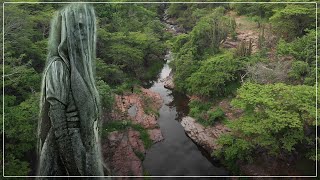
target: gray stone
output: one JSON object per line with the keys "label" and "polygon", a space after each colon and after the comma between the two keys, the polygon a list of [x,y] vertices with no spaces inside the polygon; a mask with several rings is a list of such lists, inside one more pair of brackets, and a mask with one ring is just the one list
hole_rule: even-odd
{"label": "gray stone", "polygon": [[137,112],[137,107],[135,104],[131,106],[128,110],[128,112],[129,116],[134,117],[136,116]]}

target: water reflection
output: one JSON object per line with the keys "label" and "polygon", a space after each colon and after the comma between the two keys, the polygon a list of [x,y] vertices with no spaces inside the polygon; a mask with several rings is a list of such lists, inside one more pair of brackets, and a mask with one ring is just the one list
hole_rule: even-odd
{"label": "water reflection", "polygon": [[176,108],[177,114],[175,120],[177,120],[179,122],[181,121],[182,117],[187,116],[189,112],[189,108],[188,104],[189,102],[189,98],[184,94],[180,93],[176,91],[172,91],[167,95],[172,97],[172,101],[167,104],[165,104],[171,108]]}
{"label": "water reflection", "polygon": [[160,94],[164,102],[159,111],[159,117],[158,122],[162,133],[165,139],[159,143],[155,144],[148,150],[143,164],[144,170],[148,172],[151,175],[160,175],[164,176],[185,175],[195,176],[206,175],[228,175],[228,172],[223,168],[211,163],[202,150],[189,138],[186,135],[183,128],[180,123],[182,117],[187,115],[189,111],[188,105],[189,99],[186,95],[166,89],[164,87],[163,79],[170,75],[171,69],[167,62],[163,67],[158,80],[149,89]]}

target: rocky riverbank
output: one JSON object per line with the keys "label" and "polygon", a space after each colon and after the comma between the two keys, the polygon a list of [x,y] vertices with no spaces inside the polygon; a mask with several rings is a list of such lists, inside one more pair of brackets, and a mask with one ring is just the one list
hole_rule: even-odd
{"label": "rocky riverbank", "polygon": [[[143,176],[143,170],[142,163],[147,149],[151,144],[164,140],[157,121],[158,116],[157,113],[163,102],[160,95],[147,89],[139,88],[138,93],[129,93],[122,95],[115,95],[115,102],[111,116],[112,121],[108,124],[116,124],[115,128],[110,130],[106,130],[107,132],[102,139],[102,143],[103,155],[105,159],[105,163],[108,164],[113,175],[120,176],[126,176],[130,175],[139,176]],[[148,144],[149,140],[151,143]]]}
{"label": "rocky riverbank", "polygon": [[[208,126],[206,127],[201,124],[194,119],[194,118],[187,116],[182,119],[181,124],[184,127],[185,131],[190,138],[199,145],[204,148],[207,152],[211,154],[213,151],[219,148],[217,142],[216,144],[217,139],[223,134],[231,131],[221,122],[217,122],[212,126]],[[218,107],[222,109],[225,113],[225,115],[229,120],[233,120],[238,117],[239,117],[242,112],[241,110],[235,109],[232,108],[229,101],[225,99],[218,104]],[[193,99],[195,98],[194,96]]]}
{"label": "rocky riverbank", "polygon": [[171,71],[169,75],[170,76],[168,76],[162,80],[160,80],[164,83],[164,87],[170,90],[173,90],[175,87],[173,81],[173,72]]}

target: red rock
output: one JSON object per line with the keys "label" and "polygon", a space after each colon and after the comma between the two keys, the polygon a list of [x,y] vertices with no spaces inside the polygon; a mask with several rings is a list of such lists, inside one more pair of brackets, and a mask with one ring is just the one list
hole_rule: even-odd
{"label": "red rock", "polygon": [[134,151],[137,152],[145,153],[145,149],[143,143],[140,138],[140,133],[137,131],[135,131],[131,129],[129,129],[128,134],[129,142]]}
{"label": "red rock", "polygon": [[[142,176],[143,174],[142,162],[136,154],[139,152],[145,154],[145,148],[140,136],[139,132],[130,128],[121,132],[115,131],[107,134],[109,135],[106,138],[102,139],[102,150],[104,158],[105,163],[109,165],[111,170],[112,175],[121,176]],[[154,109],[159,109],[162,105],[163,102],[161,98],[160,94],[151,91],[146,89],[141,88],[142,94],[132,94],[132,93],[120,95],[115,95],[115,102],[114,107],[111,114],[111,120],[116,121],[130,120],[134,124],[139,124],[145,128],[147,128],[149,134],[154,143],[159,141],[163,139],[160,129],[154,129],[159,126],[157,121],[157,117],[152,114],[146,114],[144,110],[145,104],[145,98],[149,98],[151,102],[146,105],[150,106]],[[135,114],[131,113],[131,116],[129,116],[128,109],[134,105],[135,107]],[[125,178],[119,178],[122,179],[127,179]]]}
{"label": "red rock", "polygon": [[152,130],[148,130],[148,135],[149,133],[150,138],[153,142],[154,143],[161,141],[164,139],[163,137],[160,129],[150,129]]}
{"label": "red rock", "polygon": [[128,139],[125,135],[124,137],[117,148],[116,149],[113,156],[112,157],[110,165],[111,165],[112,172],[114,175],[123,176],[128,175],[139,176],[143,175],[142,164],[140,160],[135,154],[132,148],[129,143]]}

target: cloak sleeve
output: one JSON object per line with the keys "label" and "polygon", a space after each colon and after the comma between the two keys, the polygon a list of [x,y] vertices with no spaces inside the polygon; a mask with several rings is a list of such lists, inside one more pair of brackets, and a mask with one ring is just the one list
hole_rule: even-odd
{"label": "cloak sleeve", "polygon": [[46,77],[46,99],[49,103],[49,115],[51,123],[55,136],[55,137],[62,162],[66,168],[69,175],[80,175],[79,169],[77,167],[74,162],[75,162],[73,149],[71,145],[72,144],[71,139],[67,126],[66,109],[68,102],[68,94],[70,90],[70,85],[69,72],[66,65],[61,61],[57,60],[52,63],[47,72]]}

